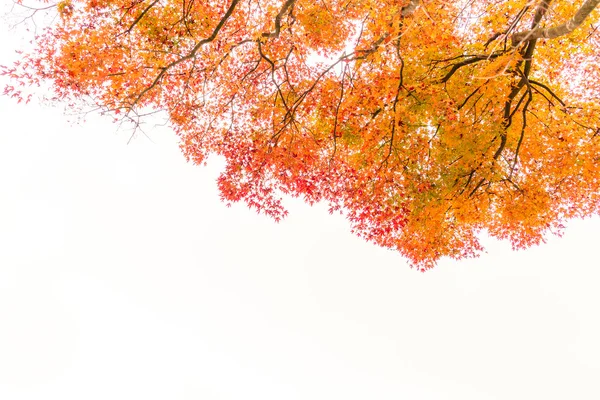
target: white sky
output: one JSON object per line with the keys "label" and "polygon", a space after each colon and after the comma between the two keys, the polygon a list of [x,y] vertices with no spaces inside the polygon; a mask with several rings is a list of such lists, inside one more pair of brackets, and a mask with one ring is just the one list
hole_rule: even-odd
{"label": "white sky", "polygon": [[[93,117],[83,126],[69,126],[61,108],[18,106],[0,96],[0,399],[15,400],[287,399],[437,399],[600,399],[600,263],[598,255],[599,219],[572,222],[565,236],[535,249],[514,253],[504,243],[488,242],[488,253],[477,260],[443,263],[425,275],[410,269],[399,255],[367,244],[349,234],[343,217],[327,215],[325,207],[309,207],[296,200],[287,201],[291,216],[278,225],[239,204],[229,209],[219,202],[215,181],[219,162],[202,169],[186,163],[167,128],[150,131],[153,143],[142,137],[127,145],[128,133],[117,133],[115,124]],[[0,36],[0,64],[10,61],[16,41],[2,29]]]}

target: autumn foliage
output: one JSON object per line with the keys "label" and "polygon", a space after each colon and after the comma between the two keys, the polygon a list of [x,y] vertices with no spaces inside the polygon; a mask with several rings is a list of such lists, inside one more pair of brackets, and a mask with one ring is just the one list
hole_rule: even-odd
{"label": "autumn foliage", "polygon": [[[549,233],[560,234],[566,220],[600,213],[600,24],[599,1],[513,0],[210,0],[62,0],[49,9],[58,17],[36,37],[36,51],[23,55],[17,64],[3,68],[2,73],[25,85],[51,84],[53,100],[92,107],[135,125],[152,113],[163,112],[178,135],[186,158],[200,164],[211,153],[225,158],[226,168],[218,182],[224,202],[242,201],[277,220],[286,214],[280,195],[300,196],[310,203],[323,202],[346,215],[355,234],[379,245],[398,250],[418,268],[431,268],[440,257],[462,258],[476,256],[482,249],[477,237],[482,231],[522,248],[539,243]],[[17,84],[5,88],[5,93],[21,99]]]}

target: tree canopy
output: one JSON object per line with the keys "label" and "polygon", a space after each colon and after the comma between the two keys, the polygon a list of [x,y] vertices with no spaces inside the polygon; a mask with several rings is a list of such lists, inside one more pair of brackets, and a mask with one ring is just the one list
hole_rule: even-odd
{"label": "tree canopy", "polygon": [[[483,250],[477,236],[482,232],[511,242],[515,249],[541,243],[548,233],[561,234],[566,220],[600,213],[600,25],[599,0],[422,0],[65,0],[55,4],[23,5],[33,18],[40,9],[50,10],[58,16],[36,37],[35,50],[21,56],[19,61],[1,71],[23,86],[50,83],[53,100],[96,109],[137,126],[152,113],[162,112],[180,139],[181,150],[188,159],[201,165],[210,153],[224,157],[227,165],[217,182],[224,202],[242,201],[277,220],[286,215],[280,196],[286,194],[329,204],[331,212],[344,212],[357,236],[400,252],[417,268],[430,268],[442,257],[462,258],[475,256]],[[4,92],[21,100],[25,97],[18,84],[6,86]]]}

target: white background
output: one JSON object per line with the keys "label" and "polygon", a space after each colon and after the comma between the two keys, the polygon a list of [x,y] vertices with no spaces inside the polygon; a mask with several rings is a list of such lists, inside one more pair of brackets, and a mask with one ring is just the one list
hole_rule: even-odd
{"label": "white background", "polygon": [[[169,129],[148,127],[150,139],[140,136],[127,146],[128,134],[102,118],[92,117],[81,126],[69,126],[61,108],[40,107],[36,100],[24,107],[0,96],[0,398],[9,400],[172,399],[414,399],[600,399],[600,275],[598,258],[600,219],[571,222],[564,238],[551,238],[548,244],[515,254],[507,244],[486,240],[488,253],[475,260],[444,262],[426,274],[409,269],[400,255],[372,246],[352,236],[343,217],[328,215],[324,206],[309,207],[294,199],[287,200],[291,215],[279,225],[238,204],[229,209],[219,202],[215,181],[221,162],[213,158],[206,169],[186,164]],[[17,41],[2,27],[0,65],[12,60]]]}

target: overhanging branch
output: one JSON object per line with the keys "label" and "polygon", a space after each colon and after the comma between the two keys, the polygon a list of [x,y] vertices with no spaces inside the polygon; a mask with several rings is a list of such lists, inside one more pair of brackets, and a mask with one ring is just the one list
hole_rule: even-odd
{"label": "overhanging branch", "polygon": [[262,33],[262,36],[268,38],[275,38],[279,36],[281,28],[281,20],[294,4],[296,0],[287,0],[283,5],[280,11],[277,15],[275,19],[275,30],[272,32],[268,32]]}
{"label": "overhanging branch", "polygon": [[593,10],[600,4],[600,0],[586,0],[571,19],[564,23],[553,27],[545,28],[538,28],[513,34],[512,41],[513,46],[517,46],[521,43],[542,38],[551,39],[571,33],[580,26]]}
{"label": "overhanging branch", "polygon": [[401,14],[404,18],[413,14],[419,5],[420,1],[421,0],[410,0],[410,2],[405,6],[401,9]]}

